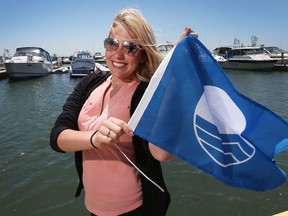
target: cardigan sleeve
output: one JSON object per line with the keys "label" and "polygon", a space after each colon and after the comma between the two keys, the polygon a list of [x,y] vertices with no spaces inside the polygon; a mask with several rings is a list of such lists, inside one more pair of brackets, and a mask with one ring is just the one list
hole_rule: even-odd
{"label": "cardigan sleeve", "polygon": [[83,78],[76,86],[73,91],[69,96],[62,108],[62,112],[61,113],[58,117],[51,131],[50,136],[50,145],[55,151],[59,152],[63,152],[59,147],[57,141],[59,135],[63,130],[68,129],[78,130],[78,116],[81,110],[83,101],[85,96],[83,92],[85,88],[89,82],[93,77],[92,76],[88,76],[84,78]]}

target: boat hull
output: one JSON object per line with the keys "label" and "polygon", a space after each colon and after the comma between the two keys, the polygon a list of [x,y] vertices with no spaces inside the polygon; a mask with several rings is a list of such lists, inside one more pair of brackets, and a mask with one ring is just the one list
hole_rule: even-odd
{"label": "boat hull", "polygon": [[93,69],[71,69],[70,76],[73,77],[83,77],[89,75],[87,74],[91,74],[95,73],[94,67]]}
{"label": "boat hull", "polygon": [[233,60],[229,59],[229,60],[225,62],[221,62],[221,64],[220,64],[223,69],[244,70],[253,71],[272,71],[273,68],[276,62],[276,60],[266,61],[258,61],[252,60],[254,61],[244,60]]}
{"label": "boat hull", "polygon": [[5,67],[7,72],[7,74],[10,79],[23,79],[37,77],[45,76],[51,72],[53,68],[53,64],[47,64],[43,62],[34,63],[32,62],[30,63],[5,63]]}

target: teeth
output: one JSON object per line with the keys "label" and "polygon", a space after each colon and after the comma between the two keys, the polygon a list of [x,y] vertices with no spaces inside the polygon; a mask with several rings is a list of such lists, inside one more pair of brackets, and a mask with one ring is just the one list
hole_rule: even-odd
{"label": "teeth", "polygon": [[115,66],[120,67],[124,66],[124,63],[121,63],[113,62],[114,67]]}

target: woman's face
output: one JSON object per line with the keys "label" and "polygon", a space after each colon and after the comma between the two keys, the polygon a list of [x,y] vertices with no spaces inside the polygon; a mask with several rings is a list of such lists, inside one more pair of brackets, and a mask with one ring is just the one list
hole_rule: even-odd
{"label": "woman's face", "polygon": [[131,81],[132,79],[132,75],[135,73],[138,66],[141,61],[142,57],[142,52],[144,52],[140,50],[136,51],[139,52],[138,55],[134,56],[135,55],[129,55],[124,52],[123,43],[125,41],[131,42],[136,39],[135,37],[131,37],[128,32],[123,26],[119,25],[120,26],[115,27],[113,32],[110,36],[110,38],[118,39],[119,43],[119,47],[114,51],[105,51],[106,61],[107,64],[114,78],[120,79],[122,81]]}

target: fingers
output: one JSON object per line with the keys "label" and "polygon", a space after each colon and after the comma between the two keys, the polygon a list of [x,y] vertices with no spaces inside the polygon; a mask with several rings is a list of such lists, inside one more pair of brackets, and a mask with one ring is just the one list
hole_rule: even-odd
{"label": "fingers", "polygon": [[127,123],[121,120],[116,118],[110,117],[110,118],[103,122],[103,124],[99,129],[97,135],[97,141],[99,145],[97,146],[100,146],[104,144],[113,144],[118,143],[120,138],[123,134],[127,134],[127,135],[132,137],[133,136],[133,132],[131,128],[129,127]]}
{"label": "fingers", "polygon": [[184,31],[180,36],[182,35],[182,38],[188,34],[192,34],[194,37],[198,38],[198,33],[194,31],[189,27],[185,27],[185,30]]}
{"label": "fingers", "polygon": [[195,37],[198,38],[198,36],[199,36],[197,32],[195,32],[192,30],[193,31],[189,34],[191,34]]}
{"label": "fingers", "polygon": [[115,134],[120,137],[121,135],[126,134],[130,136],[133,136],[133,132],[132,130],[126,122],[120,119],[115,118],[111,117],[110,118],[103,122],[103,127],[106,128],[108,128],[103,132],[107,134],[109,130],[111,130],[110,134]]}
{"label": "fingers", "polygon": [[175,46],[182,38],[184,38],[187,34],[191,34],[195,37],[198,38],[198,33],[194,31],[189,27],[185,27],[184,31],[182,32],[178,38],[174,43]]}

